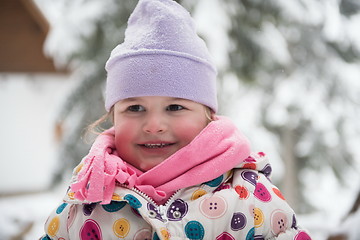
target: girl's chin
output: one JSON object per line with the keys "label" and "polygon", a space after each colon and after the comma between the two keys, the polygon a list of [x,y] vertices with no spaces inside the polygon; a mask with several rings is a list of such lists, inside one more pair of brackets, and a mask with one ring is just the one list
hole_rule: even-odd
{"label": "girl's chin", "polygon": [[138,164],[137,168],[142,171],[144,172],[148,171],[153,168],[160,164],[161,163],[165,160],[168,158],[162,158],[158,159],[154,160],[154,159],[146,161],[145,159],[143,163]]}

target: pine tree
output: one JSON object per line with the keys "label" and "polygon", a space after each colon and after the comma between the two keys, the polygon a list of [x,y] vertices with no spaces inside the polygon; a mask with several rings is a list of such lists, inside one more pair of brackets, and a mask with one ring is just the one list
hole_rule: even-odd
{"label": "pine tree", "polygon": [[[358,116],[359,90],[351,86],[348,74],[341,74],[341,71],[351,70],[358,74],[359,70],[355,69],[359,62],[359,48],[353,36],[345,31],[341,33],[342,38],[333,35],[329,28],[330,17],[324,9],[334,11],[337,17],[349,22],[355,16],[359,16],[359,3],[355,0],[341,0],[338,5],[332,5],[326,0],[313,2],[300,0],[285,1],[277,0],[223,0],[219,3],[227,14],[230,23],[228,31],[230,42],[228,48],[229,64],[224,68],[219,69],[219,82],[221,87],[229,74],[235,74],[242,86],[248,86],[249,91],[255,88],[259,94],[260,109],[253,111],[258,111],[257,122],[277,139],[279,154],[283,160],[286,168],[282,189],[292,205],[303,211],[309,210],[311,206],[306,202],[302,192],[304,182],[300,175],[306,171],[320,171],[328,164],[339,179],[344,179],[345,171],[354,161],[348,138],[349,130],[359,134],[359,129],[353,121],[355,115]],[[78,86],[68,97],[58,117],[58,129],[67,129],[61,141],[61,150],[58,157],[62,167],[58,169],[57,179],[61,178],[64,172],[68,173],[88,151],[90,145],[79,140],[85,127],[104,113],[103,91],[105,79],[104,65],[112,49],[123,40],[127,19],[138,1],[131,0],[117,1],[113,0],[100,1],[108,9],[93,20],[91,34],[84,35],[80,38],[82,47],[74,51],[66,59],[76,66],[76,74],[80,79]],[[194,9],[199,1],[179,1],[190,10]],[[69,4],[64,9],[74,7],[71,0],[63,0]],[[80,4],[88,4],[93,1],[84,1]],[[219,103],[229,104],[224,100]],[[196,9],[201,12],[207,9]]]}
{"label": "pine tree", "polygon": [[[138,2],[133,0],[125,0],[119,1],[113,0],[95,1],[82,1],[78,2],[70,0],[63,0],[62,8],[63,12],[72,12],[81,11],[83,6],[91,4],[98,4],[98,7],[107,10],[99,13],[94,13],[90,27],[92,30],[90,34],[80,34],[81,47],[62,57],[59,64],[71,66],[74,70],[74,74],[78,79],[78,84],[69,95],[63,105],[57,117],[57,122],[55,130],[57,137],[60,141],[59,160],[61,164],[57,167],[54,175],[53,184],[59,183],[63,177],[68,175],[72,170],[88,152],[91,143],[95,136],[87,139],[86,129],[88,125],[98,120],[101,116],[105,114],[104,101],[103,97],[106,74],[104,67],[112,49],[124,40],[124,35],[127,24],[127,20]],[[69,32],[74,31],[71,27],[72,21],[77,18],[70,14],[63,16],[62,21],[70,25],[61,26]],[[190,8],[192,7],[192,2],[179,2]],[[105,122],[102,127],[106,129],[110,127],[111,123]],[[61,52],[51,54],[61,55]]]}
{"label": "pine tree", "polygon": [[[297,206],[298,210],[305,212],[311,208],[302,194],[304,180],[301,175],[307,170],[320,171],[329,165],[337,177],[341,180],[345,177],[345,171],[351,167],[354,160],[352,152],[350,148],[347,129],[351,128],[355,131],[359,131],[354,120],[354,115],[358,116],[359,96],[359,89],[353,89],[348,76],[339,71],[359,65],[359,45],[355,44],[355,40],[345,32],[342,39],[331,35],[330,18],[338,16],[339,21],[343,19],[348,20],[354,15],[359,15],[360,4],[355,1],[347,0],[342,1],[337,5],[332,5],[327,1],[306,2],[301,0],[287,1],[281,1],[227,0],[225,8],[231,20],[229,35],[232,44],[229,50],[230,63],[226,71],[235,73],[241,82],[255,85],[261,93],[261,111],[258,117],[262,125],[278,139],[279,154],[283,160],[285,167],[284,181],[280,185],[292,206]],[[333,11],[333,15],[329,16],[328,11]]]}
{"label": "pine tree", "polygon": [[[112,49],[124,39],[124,34],[128,19],[137,2],[132,0],[119,1],[105,0],[101,3],[109,10],[93,20],[92,25],[93,28],[92,33],[81,37],[81,47],[71,53],[62,60],[74,69],[74,75],[79,79],[78,84],[69,95],[63,105],[58,115],[57,120],[56,130],[60,143],[59,157],[60,167],[57,168],[53,182],[57,183],[75,167],[86,154],[90,147],[91,139],[84,139],[87,126],[95,121],[105,114],[103,93],[106,76],[104,67]],[[71,1],[64,0],[64,11],[80,11],[81,9]],[[63,21],[71,23],[71,19],[67,19],[65,15]],[[109,127],[109,123],[105,123],[104,128]],[[85,1],[80,4],[90,4]]]}

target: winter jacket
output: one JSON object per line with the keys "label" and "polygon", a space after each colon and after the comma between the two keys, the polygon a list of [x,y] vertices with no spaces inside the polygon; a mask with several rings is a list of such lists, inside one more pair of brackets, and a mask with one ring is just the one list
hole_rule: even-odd
{"label": "winter jacket", "polygon": [[46,234],[42,239],[53,239],[70,240],[79,239],[83,240],[102,239],[106,240],[119,239],[203,239],[229,240],[231,239],[246,240],[276,239],[281,240],[308,240],[312,238],[299,226],[294,212],[286,202],[280,191],[270,182],[271,167],[263,153],[253,154],[235,168],[212,180],[198,185],[185,188],[174,193],[164,205],[158,205],[149,197],[135,188],[129,190],[125,185],[117,184],[110,204],[102,205],[98,203],[90,203],[78,201],[73,198],[74,193],[69,190],[63,201],[50,216],[45,225]]}

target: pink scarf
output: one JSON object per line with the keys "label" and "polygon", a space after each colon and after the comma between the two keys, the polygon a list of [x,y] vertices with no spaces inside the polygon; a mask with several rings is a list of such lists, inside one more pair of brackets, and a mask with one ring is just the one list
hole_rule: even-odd
{"label": "pink scarf", "polygon": [[127,185],[128,188],[136,188],[150,197],[157,202],[163,202],[167,199],[177,190],[212,180],[230,170],[240,163],[249,156],[250,152],[249,144],[247,140],[227,117],[218,117],[218,119],[209,123],[198,136],[194,138],[192,142],[178,151],[158,165],[144,173],[122,160],[116,153],[114,141],[114,129],[109,129],[99,136],[94,143],[89,153],[83,160],[84,165],[71,186],[71,190],[75,192],[74,198],[82,201],[97,202],[104,204],[110,203],[115,188],[116,182]]}

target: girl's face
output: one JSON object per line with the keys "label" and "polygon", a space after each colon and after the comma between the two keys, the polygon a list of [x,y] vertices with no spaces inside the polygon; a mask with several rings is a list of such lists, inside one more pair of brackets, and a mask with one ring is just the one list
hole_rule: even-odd
{"label": "girl's face", "polygon": [[206,114],[206,107],[201,104],[188,100],[178,98],[155,96],[149,96],[147,97],[138,97],[122,100],[116,103],[114,107],[115,144],[118,153],[121,158],[132,165],[143,171],[147,171],[162,162],[177,151],[191,142],[201,131],[208,124],[209,120]]}

